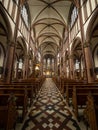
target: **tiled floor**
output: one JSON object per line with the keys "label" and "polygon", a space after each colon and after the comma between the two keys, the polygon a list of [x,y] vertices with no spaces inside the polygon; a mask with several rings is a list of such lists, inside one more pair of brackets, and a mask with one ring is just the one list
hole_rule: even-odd
{"label": "tiled floor", "polygon": [[48,78],[44,83],[40,92],[39,93],[38,97],[35,102],[32,106],[24,123],[22,127],[22,130],[80,130],[80,128],[72,113],[70,111],[62,97],[62,96],[55,85],[52,81],[53,80]]}

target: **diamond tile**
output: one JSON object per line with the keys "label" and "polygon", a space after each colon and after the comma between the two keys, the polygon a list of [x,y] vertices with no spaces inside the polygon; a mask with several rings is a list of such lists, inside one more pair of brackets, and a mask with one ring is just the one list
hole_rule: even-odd
{"label": "diamond tile", "polygon": [[57,129],[60,125],[57,123],[55,123],[54,127],[55,126]]}
{"label": "diamond tile", "polygon": [[53,119],[50,119],[47,121],[52,122],[53,122]]}
{"label": "diamond tile", "polygon": [[[37,95],[38,99],[39,100],[35,100],[34,104],[32,106],[29,111],[28,115],[24,122],[22,130],[77,130],[75,129],[80,130],[79,126],[78,126],[77,122],[73,116],[69,109],[66,105],[62,98],[60,93],[51,79],[49,78],[50,79],[46,79],[46,80],[42,86],[40,93]],[[70,115],[70,119],[69,117]]]}
{"label": "diamond tile", "polygon": [[44,127],[42,128],[46,128],[48,126],[45,122],[42,126]]}

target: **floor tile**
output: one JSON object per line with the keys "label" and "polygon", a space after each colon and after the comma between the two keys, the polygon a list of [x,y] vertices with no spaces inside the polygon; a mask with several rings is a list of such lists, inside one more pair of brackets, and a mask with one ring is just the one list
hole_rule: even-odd
{"label": "floor tile", "polygon": [[22,130],[80,130],[80,128],[77,122],[73,116],[71,112],[67,106],[65,101],[63,99],[59,91],[56,86],[52,80],[53,79],[48,78],[44,83],[42,86],[41,90],[39,94],[40,95],[37,95],[38,98],[33,105],[28,114],[28,116],[23,125]]}

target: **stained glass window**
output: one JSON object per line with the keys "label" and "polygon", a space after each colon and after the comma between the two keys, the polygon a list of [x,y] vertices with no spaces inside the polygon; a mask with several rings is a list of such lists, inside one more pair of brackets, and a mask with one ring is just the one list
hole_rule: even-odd
{"label": "stained glass window", "polygon": [[21,14],[24,21],[27,27],[28,27],[28,22],[29,24],[28,19],[28,13],[25,5],[24,5],[21,10]]}
{"label": "stained glass window", "polygon": [[19,69],[22,69],[23,65],[23,60],[21,59],[19,59]]}
{"label": "stained glass window", "polygon": [[72,11],[71,18],[71,27],[72,27],[77,18],[78,14],[78,10],[75,6]]}

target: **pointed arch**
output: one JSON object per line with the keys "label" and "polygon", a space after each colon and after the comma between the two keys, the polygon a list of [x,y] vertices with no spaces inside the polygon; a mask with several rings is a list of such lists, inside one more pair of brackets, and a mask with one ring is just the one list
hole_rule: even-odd
{"label": "pointed arch", "polygon": [[97,7],[94,13],[91,18],[87,28],[86,35],[86,40],[87,42],[90,41],[91,35],[93,30],[93,26],[95,22],[98,17],[98,9]]}
{"label": "pointed arch", "polygon": [[8,40],[12,40],[13,34],[12,36],[12,31],[11,24],[7,15],[5,11],[4,10],[4,9],[0,3],[0,13],[3,19],[6,26],[6,30],[8,38]]}

